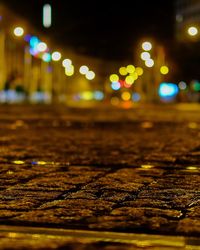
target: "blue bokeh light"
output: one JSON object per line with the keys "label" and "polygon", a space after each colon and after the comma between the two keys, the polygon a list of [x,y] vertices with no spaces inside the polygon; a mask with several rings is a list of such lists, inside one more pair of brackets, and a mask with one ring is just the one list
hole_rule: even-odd
{"label": "blue bokeh light", "polygon": [[172,83],[161,83],[159,87],[158,94],[159,92],[159,95],[161,98],[174,97],[178,94],[179,90],[178,86],[176,84]]}
{"label": "blue bokeh light", "polygon": [[122,85],[118,82],[112,82],[111,84],[111,88],[114,90],[119,90],[121,86]]}

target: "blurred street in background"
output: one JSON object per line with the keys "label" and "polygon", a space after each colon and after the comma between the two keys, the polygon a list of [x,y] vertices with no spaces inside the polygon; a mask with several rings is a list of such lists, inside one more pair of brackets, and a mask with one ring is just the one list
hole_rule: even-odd
{"label": "blurred street in background", "polygon": [[[0,34],[0,103],[43,103],[45,104],[60,103],[68,105],[75,103],[81,107],[83,103],[93,104],[104,103],[114,106],[130,107],[135,104],[152,103],[200,103],[200,78],[198,77],[198,64],[196,67],[197,71],[191,73],[188,66],[187,70],[180,63],[177,58],[188,53],[187,46],[195,49],[196,43],[193,41],[198,33],[197,27],[196,33],[192,33],[187,30],[189,21],[186,19],[185,31],[183,25],[180,21],[180,13],[184,13],[184,9],[178,5],[177,10],[179,17],[177,26],[177,35],[180,40],[177,45],[173,47],[174,51],[170,51],[167,45],[159,41],[154,37],[141,37],[137,42],[134,49],[131,54],[131,58],[120,60],[108,59],[91,56],[78,53],[72,49],[57,44],[56,40],[52,38],[40,30],[35,28],[30,22],[16,14],[13,9],[0,5],[0,23],[1,27]],[[53,6],[44,4],[44,8],[50,11]],[[190,57],[194,56],[194,61],[197,54],[191,50]],[[188,63],[187,59],[183,58],[182,62]],[[183,46],[183,52],[179,51]],[[182,34],[180,39],[178,34]],[[193,65],[192,58],[190,64]]]}

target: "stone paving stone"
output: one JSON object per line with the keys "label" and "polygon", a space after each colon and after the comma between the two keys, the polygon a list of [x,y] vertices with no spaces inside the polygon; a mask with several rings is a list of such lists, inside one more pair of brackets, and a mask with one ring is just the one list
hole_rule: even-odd
{"label": "stone paving stone", "polygon": [[193,218],[192,217],[199,219],[197,218],[200,218],[200,209],[199,208],[200,198],[197,205],[197,203],[195,204],[196,206],[191,208],[187,210],[186,214],[186,218],[187,217]]}
{"label": "stone paving stone", "polygon": [[95,212],[90,209],[84,208],[82,207],[81,209],[77,208],[65,208],[67,209],[60,208],[56,208],[41,210],[32,210],[28,212],[25,212],[22,214],[17,215],[16,217],[11,219],[12,221],[10,222],[17,222],[21,225],[25,224],[24,223],[24,221],[26,225],[37,225],[50,226],[48,225],[54,226],[61,225],[59,226],[65,227],[66,224],[71,227],[77,226],[77,227],[81,228],[81,224],[83,223],[83,220],[89,217],[94,216]]}
{"label": "stone paving stone", "polygon": [[131,232],[199,236],[200,232],[199,217],[200,201],[200,166],[199,162],[200,150],[200,121],[199,110],[185,112],[171,108],[152,108],[129,110],[85,110],[35,106],[29,107],[23,107],[23,113],[20,107],[6,107],[9,112],[0,106],[1,117],[0,122],[0,220],[5,224],[43,226]]}
{"label": "stone paving stone", "polygon": [[26,198],[27,197],[17,200],[16,199],[12,200],[0,200],[0,209],[4,209],[18,211],[22,210],[21,211],[33,209],[33,208],[38,206],[40,203],[39,201],[32,198]]}
{"label": "stone paving stone", "polygon": [[96,212],[96,213],[105,211],[109,211],[112,210],[112,206],[115,204],[113,202],[98,200],[88,200],[86,203],[85,199],[69,199],[67,200],[58,200],[46,203],[46,204],[41,206],[40,209],[59,208],[69,209],[69,210],[74,208],[77,209],[82,209],[86,208]]}
{"label": "stone paving stone", "polygon": [[18,216],[22,214],[23,213],[18,211],[8,210],[7,208],[5,209],[1,209],[0,212],[0,222],[3,221],[5,221],[7,219]]}
{"label": "stone paving stone", "polygon": [[22,190],[18,190],[13,187],[12,189],[5,190],[0,192],[0,200],[4,201],[17,200],[21,200],[24,198],[34,199],[39,201],[43,201],[45,202],[49,200],[56,199],[61,193],[62,192],[52,191],[42,191],[38,192],[36,189],[36,191]]}

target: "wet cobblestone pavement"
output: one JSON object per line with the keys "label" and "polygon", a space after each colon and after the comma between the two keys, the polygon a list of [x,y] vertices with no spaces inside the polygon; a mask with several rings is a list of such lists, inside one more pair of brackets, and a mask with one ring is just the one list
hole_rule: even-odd
{"label": "wet cobblestone pavement", "polygon": [[[199,106],[194,108],[168,107],[148,107],[129,110],[105,109],[70,109],[66,107],[36,106],[29,107],[4,105],[0,107],[0,221],[1,225],[28,226],[118,232],[139,233],[193,237],[200,237],[200,231],[200,123]],[[92,245],[87,246],[79,242],[79,247],[74,242],[69,249],[133,249],[128,245],[123,247],[119,246],[103,245],[99,243],[87,243]],[[0,248],[5,249],[9,237],[2,233],[0,237],[4,242]],[[60,241],[55,240],[55,246],[63,247]],[[100,244],[99,248],[95,244]]]}

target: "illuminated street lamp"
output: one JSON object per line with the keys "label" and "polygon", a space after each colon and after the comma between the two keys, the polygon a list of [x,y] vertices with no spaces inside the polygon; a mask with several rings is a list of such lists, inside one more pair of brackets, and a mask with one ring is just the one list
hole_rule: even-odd
{"label": "illuminated street lamp", "polygon": [[55,61],[59,61],[61,58],[61,53],[57,51],[56,51],[52,53],[52,60]]}
{"label": "illuminated street lamp", "polygon": [[142,49],[146,51],[150,51],[152,48],[152,44],[150,42],[146,41],[142,43]]}
{"label": "illuminated street lamp", "polygon": [[16,27],[14,30],[14,35],[18,37],[23,36],[24,32],[24,29],[21,27]]}
{"label": "illuminated street lamp", "polygon": [[87,72],[89,71],[89,69],[86,65],[82,65],[79,70],[80,73],[84,75],[88,73]]}
{"label": "illuminated street lamp", "polygon": [[89,80],[93,80],[95,77],[95,73],[92,71],[88,71],[86,74],[86,78]]}
{"label": "illuminated street lamp", "polygon": [[154,66],[154,60],[153,59],[149,59],[145,61],[145,65],[150,68]]}
{"label": "illuminated street lamp", "polygon": [[64,59],[62,62],[63,67],[67,67],[71,65],[72,65],[72,61],[69,59]]}
{"label": "illuminated street lamp", "polygon": [[189,35],[194,37],[195,36],[198,34],[198,29],[194,26],[190,26],[192,27],[189,27],[187,31]]}
{"label": "illuminated street lamp", "polygon": [[141,56],[141,59],[145,61],[149,59],[151,58],[149,57],[151,57],[149,52],[142,52],[140,58]]}

